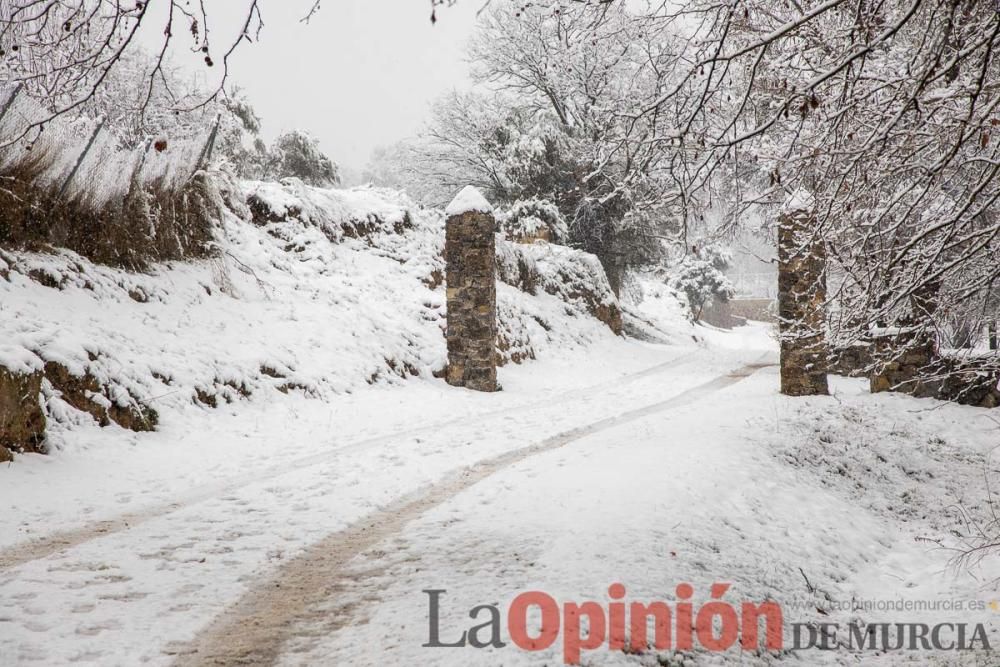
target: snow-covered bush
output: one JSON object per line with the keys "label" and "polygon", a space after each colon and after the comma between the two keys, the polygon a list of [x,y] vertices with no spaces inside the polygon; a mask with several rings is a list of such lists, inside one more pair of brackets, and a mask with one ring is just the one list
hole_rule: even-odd
{"label": "snow-covered bush", "polygon": [[604,323],[616,334],[621,333],[623,327],[621,307],[611,287],[606,274],[597,257],[584,251],[553,244],[516,244],[499,239],[497,245],[498,279],[532,295],[543,291],[579,308]]}
{"label": "snow-covered bush", "polygon": [[724,271],[731,267],[733,260],[733,254],[731,250],[715,243],[707,242],[700,242],[693,245],[693,252],[696,257],[709,263],[716,269],[720,271]]}
{"label": "snow-covered bush", "polygon": [[698,257],[688,256],[683,259],[671,272],[669,284],[686,296],[693,318],[699,319],[704,308],[715,302],[725,302],[732,298],[735,293],[732,283],[710,260],[702,259]]}
{"label": "snow-covered bush", "polygon": [[526,200],[518,201],[507,211],[497,216],[500,229],[509,240],[525,243],[542,240],[554,243],[565,244],[568,239],[568,226],[556,205],[547,199],[534,198]]}
{"label": "snow-covered bush", "polygon": [[295,177],[310,185],[321,187],[330,187],[341,183],[337,166],[321,151],[317,140],[306,132],[299,130],[294,130],[280,135],[276,138],[271,149],[271,161],[267,176],[278,179],[289,177]]}

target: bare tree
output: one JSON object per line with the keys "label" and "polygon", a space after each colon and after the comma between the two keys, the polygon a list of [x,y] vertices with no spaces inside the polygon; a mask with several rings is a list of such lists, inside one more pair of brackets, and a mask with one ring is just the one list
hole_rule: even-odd
{"label": "bare tree", "polygon": [[682,219],[675,209],[687,205],[677,187],[671,163],[675,147],[658,139],[667,119],[659,113],[632,119],[628,114],[636,103],[654,103],[669,86],[675,71],[675,35],[618,3],[522,3],[511,0],[495,0],[484,10],[469,50],[475,80],[486,93],[448,95],[434,106],[430,128],[415,146],[428,172],[454,187],[470,182],[486,189],[497,200],[507,203],[538,197],[554,202],[570,223],[571,242],[599,256],[616,290],[626,270],[657,257],[674,221]]}
{"label": "bare tree", "polygon": [[[55,117],[78,110],[96,96],[113,78],[118,69],[126,65],[140,28],[150,29],[152,7],[162,5],[144,0],[107,2],[103,0],[31,0],[0,3],[0,83],[18,87],[46,105],[48,115],[32,124],[25,132],[37,131]],[[174,108],[189,108],[218,98],[228,77],[230,56],[241,42],[254,40],[263,25],[258,0],[245,0],[244,19],[234,39],[222,45],[216,44],[207,1],[169,0],[158,28],[164,37],[144,78],[140,108],[145,112],[160,92]],[[176,92],[167,65],[168,54],[182,34],[189,50],[202,55],[206,67],[220,67],[216,87],[199,100],[191,100]]]}

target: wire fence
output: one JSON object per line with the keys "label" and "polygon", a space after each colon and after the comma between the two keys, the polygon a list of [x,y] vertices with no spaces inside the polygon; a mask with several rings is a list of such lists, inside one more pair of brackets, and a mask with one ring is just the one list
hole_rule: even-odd
{"label": "wire fence", "polygon": [[81,200],[96,207],[124,197],[132,189],[150,187],[174,192],[211,159],[220,119],[197,136],[187,137],[150,139],[136,149],[126,149],[102,119],[59,117],[47,122],[40,130],[31,127],[48,116],[45,109],[18,86],[0,90],[0,173],[6,174],[28,164],[36,186],[54,188],[62,198]]}

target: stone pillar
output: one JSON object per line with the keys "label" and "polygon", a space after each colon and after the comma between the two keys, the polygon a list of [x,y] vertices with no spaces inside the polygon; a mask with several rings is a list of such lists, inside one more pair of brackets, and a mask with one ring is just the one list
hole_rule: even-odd
{"label": "stone pillar", "polygon": [[829,393],[826,372],[825,315],[824,304],[826,297],[826,253],[824,243],[814,236],[816,217],[811,204],[805,196],[797,195],[779,215],[778,236],[778,291],[781,393],[792,396],[825,395]]}
{"label": "stone pillar", "polygon": [[497,391],[497,379],[495,354],[497,330],[496,322],[495,223],[491,207],[478,191],[470,186],[461,191],[447,210],[445,257],[446,261],[448,366],[446,378],[449,384],[479,391]]}

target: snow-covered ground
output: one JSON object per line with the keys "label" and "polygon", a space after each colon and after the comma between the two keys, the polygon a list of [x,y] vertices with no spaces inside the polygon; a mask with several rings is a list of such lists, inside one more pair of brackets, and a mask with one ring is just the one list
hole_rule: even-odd
{"label": "snow-covered ground", "polygon": [[[782,607],[786,631],[802,622],[982,623],[997,648],[997,556],[956,561],[957,548],[988,542],[997,532],[989,488],[999,423],[987,411],[885,394],[870,396],[863,380],[833,379],[833,396],[795,399],[777,394],[776,347],[765,324],[724,332],[687,325],[666,291],[633,308],[668,342],[654,345],[617,336],[573,301],[499,286],[501,325],[537,358],[499,369],[503,392],[485,395],[450,387],[433,375],[443,364],[443,287],[431,277],[440,267],[440,216],[384,194],[316,192],[256,186],[274,205],[300,209],[310,196],[320,203],[297,218],[254,226],[227,216],[219,261],[161,267],[152,275],[123,274],[63,253],[2,255],[4,338],[0,361],[33,356],[86,371],[159,409],[162,423],[152,434],[99,426],[48,391],[51,455],[21,455],[0,476],[0,665],[271,664],[305,665],[559,664],[565,655],[562,639],[540,652],[521,651],[502,632],[503,648],[432,648],[429,643],[428,590],[441,590],[440,640],[449,643],[482,619],[468,616],[477,604],[505,609],[522,591],[541,590],[560,602],[609,601],[609,585],[623,583],[626,601],[677,601],[676,586],[690,583],[696,605],[708,600],[713,583],[731,583],[725,602],[776,600]],[[989,652],[728,651],[610,650],[606,644],[582,653],[583,664],[841,663],[992,664]],[[975,608],[904,609],[906,601],[959,602]],[[359,219],[382,229],[369,236],[344,234],[344,225]],[[217,408],[195,399],[199,392],[217,397]]]}
{"label": "snow-covered ground", "polygon": [[[365,664],[429,663],[463,665],[560,664],[564,655],[563,639],[536,655],[509,645],[503,648],[428,648],[429,590],[444,590],[440,597],[440,641],[454,642],[487,614],[470,621],[469,612],[478,605],[494,604],[504,611],[522,591],[542,590],[558,601],[597,601],[606,608],[610,584],[624,583],[629,601],[676,600],[675,587],[684,582],[693,585],[696,603],[707,602],[712,583],[730,583],[729,601],[774,599],[783,605],[785,622],[982,622],[996,647],[996,563],[968,573],[948,570],[949,553],[914,538],[943,536],[947,527],[939,524],[958,492],[967,500],[984,496],[983,489],[957,488],[949,482],[922,484],[930,470],[974,483],[984,451],[997,428],[960,409],[947,408],[931,417],[917,401],[888,400],[858,416],[870,399],[857,380],[837,380],[835,397],[796,402],[776,395],[776,370],[769,368],[701,400],[581,439],[568,446],[523,460],[430,510],[344,567],[339,592],[286,649],[282,665],[352,664],[358,656],[372,656]],[[608,649],[584,651],[584,664],[765,664],[783,657],[806,664],[887,662],[989,664],[988,653],[939,655],[901,652],[885,656],[814,650],[797,657],[734,651],[720,655],[663,651],[638,656]],[[850,611],[851,603],[923,601],[979,601],[987,608],[979,611]],[[908,447],[874,471],[858,461],[860,451],[885,435],[894,429]],[[859,469],[867,487],[863,492],[819,461],[787,462],[790,448]],[[929,442],[930,433],[946,433],[954,442]],[[875,423],[887,414],[898,420],[880,430]],[[829,415],[832,407],[849,409],[846,419]],[[815,431],[838,434],[825,443]],[[916,503],[906,495],[925,495]]]}
{"label": "snow-covered ground", "polygon": [[[853,613],[839,608],[848,600],[993,600],[997,569],[987,560],[973,574],[948,568],[950,553],[916,538],[947,539],[954,522],[949,503],[983,503],[983,463],[996,437],[996,425],[980,410],[892,396],[869,397],[861,381],[837,380],[832,398],[790,399],[778,395],[776,375],[770,341],[760,326],[730,334],[707,332],[708,346],[662,347],[620,340],[501,371],[504,393],[483,396],[419,378],[400,386],[371,388],[326,406],[297,397],[220,418],[211,431],[107,452],[97,446],[48,458],[30,456],[5,472],[3,540],[10,548],[0,558],[0,655],[2,664],[120,664],[193,662],[219,648],[217,630],[274,584],[306,577],[317,591],[307,606],[266,610],[289,624],[279,643],[281,664],[551,664],[562,660],[562,644],[537,654],[514,649],[428,648],[427,589],[445,589],[440,612],[443,642],[471,626],[467,612],[477,604],[507,604],[519,591],[540,590],[565,601],[607,600],[607,586],[621,581],[630,600],[673,600],[677,583],[688,582],[703,601],[714,582],[730,582],[732,599],[782,602],[787,622],[867,620],[986,622],[996,645],[994,611]],[[507,462],[466,488],[459,485],[398,523],[378,513],[482,460],[568,434],[553,446]],[[336,570],[317,566],[315,544],[337,545],[337,535],[368,515],[375,536]],[[16,550],[23,540],[104,518],[109,523],[36,552]],[[586,664],[644,664],[657,658],[607,650],[584,651]],[[751,663],[775,658],[697,653],[688,660]],[[223,450],[229,459],[195,475],[203,449]],[[849,653],[811,651],[806,661],[857,662]],[[918,652],[884,657],[924,664],[928,654]],[[748,365],[747,377],[724,378],[729,371]],[[268,634],[243,625],[254,642]],[[245,649],[246,637],[224,635]],[[124,510],[135,519],[114,520]]]}
{"label": "snow-covered ground", "polygon": [[[505,391],[490,397],[448,387],[438,380],[413,380],[404,387],[373,388],[329,405],[303,398],[244,408],[235,416],[220,415],[200,432],[160,432],[136,446],[94,447],[50,457],[26,456],[5,472],[3,538],[8,548],[0,558],[0,620],[4,664],[39,659],[44,665],[86,658],[103,664],[145,659],[166,662],[168,651],[239,598],[257,578],[310,544],[404,494],[438,479],[451,470],[620,411],[637,394],[649,404],[698,383],[706,373],[722,372],[739,360],[707,357],[705,351],[666,349],[616,341],[549,362],[501,369]],[[84,533],[62,535],[53,543],[23,541],[82,525]],[[212,450],[207,466],[198,452]]]}

